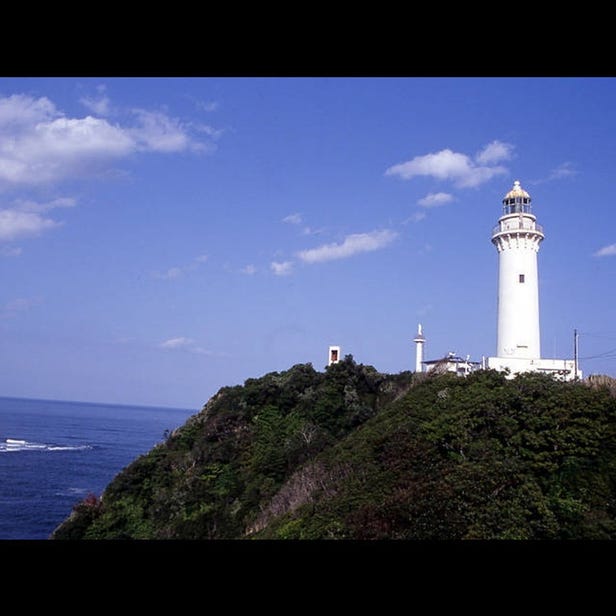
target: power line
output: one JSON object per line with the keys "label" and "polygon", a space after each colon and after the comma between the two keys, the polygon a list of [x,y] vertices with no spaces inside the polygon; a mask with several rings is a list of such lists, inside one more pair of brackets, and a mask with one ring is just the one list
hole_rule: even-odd
{"label": "power line", "polygon": [[591,356],[590,356],[579,358],[584,360],[597,359],[607,359],[616,358],[616,349],[613,349],[613,350],[603,353]]}
{"label": "power line", "polygon": [[600,333],[592,332],[578,332],[578,335],[582,335],[586,337],[590,337],[603,339],[608,340],[616,340],[616,335],[611,335],[614,332],[607,332],[607,334],[611,334],[610,335],[606,335],[606,333],[599,332]]}
{"label": "power line", "polygon": [[588,359],[603,358],[616,357],[616,348],[592,356],[588,356],[581,359]]}
{"label": "power line", "polygon": [[[585,332],[579,332],[576,330],[574,330],[576,338],[581,335],[587,337],[598,338],[604,340],[616,340],[616,336],[612,336],[606,335],[606,333],[610,334],[614,332],[602,332],[597,333]],[[578,358],[580,360],[605,359],[612,359],[616,358],[616,348],[595,355]]]}

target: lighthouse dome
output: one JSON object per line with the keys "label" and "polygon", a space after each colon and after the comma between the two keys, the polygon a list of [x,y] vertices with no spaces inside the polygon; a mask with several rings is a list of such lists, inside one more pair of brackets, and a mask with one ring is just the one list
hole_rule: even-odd
{"label": "lighthouse dome", "polygon": [[530,199],[529,193],[522,188],[518,179],[514,183],[513,188],[504,196],[504,201],[511,199],[519,198]]}
{"label": "lighthouse dome", "polygon": [[503,211],[505,215],[517,213],[531,213],[531,196],[521,187],[520,183],[517,179],[514,183],[513,188],[507,193],[503,199]]}

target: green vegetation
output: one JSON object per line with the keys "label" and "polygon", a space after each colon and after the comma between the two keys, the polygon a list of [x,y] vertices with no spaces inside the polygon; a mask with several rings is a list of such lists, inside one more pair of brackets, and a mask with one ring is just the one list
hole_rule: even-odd
{"label": "green vegetation", "polygon": [[451,375],[383,374],[348,357],[319,373],[309,364],[296,365],[287,371],[247,380],[243,386],[222,388],[199,413],[115,477],[99,500],[92,496],[77,505],[69,518],[53,534],[54,539],[132,538],[137,539],[215,539],[219,538],[280,539],[606,539],[616,538],[616,403],[614,383],[610,378],[587,383],[561,383],[539,374],[528,374],[509,380],[495,371],[479,371],[464,379]]}

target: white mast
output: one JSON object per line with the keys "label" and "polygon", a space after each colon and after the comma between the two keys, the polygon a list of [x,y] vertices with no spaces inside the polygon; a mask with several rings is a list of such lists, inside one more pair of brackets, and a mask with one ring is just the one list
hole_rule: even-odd
{"label": "white mast", "polygon": [[426,340],[422,332],[422,325],[418,323],[418,330],[417,335],[414,340],[416,347],[416,357],[415,372],[422,372],[423,370],[422,361],[423,363],[423,346]]}

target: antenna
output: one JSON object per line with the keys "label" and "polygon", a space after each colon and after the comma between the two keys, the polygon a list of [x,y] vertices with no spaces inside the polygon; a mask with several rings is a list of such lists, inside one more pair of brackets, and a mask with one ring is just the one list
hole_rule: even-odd
{"label": "antenna", "polygon": [[578,379],[578,343],[579,335],[576,328],[575,330],[574,328],[574,380],[577,381]]}

